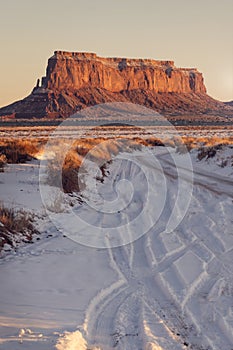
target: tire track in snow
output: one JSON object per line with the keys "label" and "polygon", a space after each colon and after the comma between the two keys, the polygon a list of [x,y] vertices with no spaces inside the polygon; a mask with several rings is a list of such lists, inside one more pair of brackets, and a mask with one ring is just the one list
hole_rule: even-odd
{"label": "tire track in snow", "polygon": [[[106,298],[100,295],[96,301],[99,309],[91,324],[86,324],[91,344],[100,344],[104,350],[112,348],[127,349],[141,349],[146,347],[147,341],[151,341],[167,350],[182,349],[184,344],[188,343],[194,349],[230,350],[230,346],[232,339],[232,329],[228,309],[225,316],[221,316],[221,311],[215,310],[211,303],[207,303],[208,314],[206,318],[202,319],[203,313],[199,304],[201,295],[206,294],[208,299],[210,285],[214,286],[222,272],[221,268],[217,268],[214,275],[211,270],[215,259],[224,258],[226,251],[226,246],[217,229],[218,224],[211,215],[207,215],[208,200],[212,201],[219,192],[215,184],[205,184],[203,175],[195,183],[197,189],[194,194],[194,214],[187,216],[187,222],[170,235],[176,235],[175,241],[169,242],[170,236],[165,237],[162,233],[151,232],[133,243],[126,246],[115,248],[109,248],[109,254],[112,266],[124,282],[124,289],[114,294],[106,293]],[[204,226],[204,231],[197,232],[190,229],[196,211],[202,218]],[[133,339],[125,335],[133,324],[135,328]],[[166,168],[169,180],[174,182],[175,178],[172,171]],[[206,197],[200,203],[200,194],[204,190]],[[186,270],[186,265],[191,263],[195,270]],[[216,295],[216,300],[221,299],[221,291]],[[91,313],[90,320],[96,311],[96,306]],[[231,182],[225,180],[224,184],[228,186]],[[212,322],[208,323],[208,317],[212,317]],[[158,255],[161,248],[163,254]],[[229,192],[224,189],[223,193]],[[179,244],[175,244],[177,239]]]}

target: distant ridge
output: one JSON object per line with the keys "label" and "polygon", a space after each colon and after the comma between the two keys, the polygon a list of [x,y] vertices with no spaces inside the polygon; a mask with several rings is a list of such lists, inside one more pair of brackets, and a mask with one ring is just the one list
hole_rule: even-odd
{"label": "distant ridge", "polygon": [[30,95],[23,99],[0,109],[0,115],[9,118],[65,118],[86,107],[105,102],[130,102],[146,106],[168,116],[191,115],[210,115],[224,117],[233,116],[233,106],[216,100],[207,95],[202,74],[195,68],[176,68],[173,61],[161,61],[149,59],[107,58],[100,57],[93,53],[75,52],[55,51],[53,56],[49,58],[45,76],[38,80]]}
{"label": "distant ridge", "polygon": [[225,102],[226,105],[231,106],[233,107],[233,101],[228,101],[230,102]]}

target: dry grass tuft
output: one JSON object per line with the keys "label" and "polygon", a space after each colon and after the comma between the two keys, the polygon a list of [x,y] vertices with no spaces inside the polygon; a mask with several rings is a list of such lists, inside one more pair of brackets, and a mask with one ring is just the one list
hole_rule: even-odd
{"label": "dry grass tuft", "polygon": [[[84,158],[88,155],[88,159],[99,164],[101,172],[104,174],[104,164],[109,161],[120,152],[130,152],[141,149],[144,146],[163,146],[175,148],[177,152],[182,153],[188,152],[194,148],[199,148],[214,147],[220,144],[225,145],[233,144],[233,137],[227,137],[222,138],[216,137],[192,137],[186,136],[174,138],[160,139],[152,136],[145,138],[136,137],[129,139],[124,139],[120,137],[104,138],[105,137],[79,139],[75,140],[72,147],[66,155],[65,159],[62,166],[62,184],[64,191],[68,193],[80,191],[80,185],[78,179],[78,172]],[[22,163],[30,160],[35,157],[39,156],[43,153],[43,149],[48,139],[35,138],[33,137],[29,139],[5,139],[0,141],[0,172],[4,171],[5,163]],[[48,181],[50,185],[60,186],[59,179],[60,163],[60,159],[54,158],[50,160],[49,168]],[[66,142],[65,138],[54,142],[55,153],[59,154],[62,150],[62,144]],[[204,151],[200,152],[200,157],[204,156]],[[61,149],[58,153],[56,150],[60,147]],[[211,155],[210,150],[209,153],[209,158]],[[100,180],[103,181],[103,176]]]}
{"label": "dry grass tuft", "polygon": [[182,139],[183,141],[189,149],[195,148],[200,146],[211,147],[219,145],[219,144],[224,145],[232,145],[233,143],[233,138],[232,136],[226,137],[202,137],[189,137],[183,136]]}
{"label": "dry grass tuft", "polygon": [[33,224],[33,219],[32,215],[28,213],[23,210],[16,210],[12,208],[8,208],[1,204],[0,205],[0,252],[6,243],[12,247],[16,247],[17,243],[24,242],[29,244],[32,240],[33,234],[39,233],[35,228]]}
{"label": "dry grass tuft", "polygon": [[205,158],[206,159],[212,158],[216,155],[217,151],[222,149],[223,148],[223,144],[218,144],[218,145],[206,147],[203,147],[199,148],[197,157],[200,161]]}
{"label": "dry grass tuft", "polygon": [[0,172],[4,172],[4,169],[7,162],[6,156],[4,154],[0,154]]}
{"label": "dry grass tuft", "polygon": [[32,160],[41,150],[45,142],[45,141],[38,140],[32,139],[28,140],[18,139],[12,140],[4,140],[0,141],[0,156],[5,158],[5,163],[23,163]]}
{"label": "dry grass tuft", "polygon": [[[83,160],[87,156],[89,161],[98,163],[102,176],[96,180],[103,182],[104,177],[106,174],[106,165],[111,161],[112,157],[117,155],[120,152],[131,152],[134,150],[141,148],[143,143],[137,139],[133,140],[117,139],[92,138],[94,139],[84,139],[76,140],[66,155],[62,167],[62,184],[64,192],[68,193],[80,191],[80,182],[78,178],[78,172]],[[63,140],[59,140],[59,143],[55,143],[53,151],[56,156],[52,159],[50,161],[48,165],[48,175],[47,179],[49,184],[55,186],[60,186],[60,178],[59,174],[63,157],[62,150],[63,149],[62,144]]]}

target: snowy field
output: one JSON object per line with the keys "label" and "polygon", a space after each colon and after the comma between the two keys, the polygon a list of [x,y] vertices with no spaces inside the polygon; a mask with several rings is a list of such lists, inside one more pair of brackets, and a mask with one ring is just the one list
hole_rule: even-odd
{"label": "snowy field", "polygon": [[[27,164],[9,165],[0,176],[1,199],[5,205],[26,209],[36,214],[36,224],[41,234],[32,244],[22,245],[15,251],[3,251],[0,263],[1,282],[0,287],[0,350],[38,349],[76,350],[80,349],[163,350],[191,349],[198,350],[233,350],[233,240],[232,217],[233,186],[232,148],[225,146],[213,158],[198,160],[195,148],[191,153],[191,168],[185,155],[160,147],[149,149],[156,161],[151,161],[151,154],[146,150],[136,151],[132,154],[120,154],[108,165],[108,175],[103,182],[96,182],[91,171],[87,174],[85,190],[83,194],[84,202],[72,205],[72,212],[85,223],[79,226],[80,220],[73,222],[68,201],[62,201],[63,209],[48,214],[42,202],[39,180],[40,160],[35,160]],[[143,211],[146,200],[150,200],[149,210]],[[49,199],[45,192],[42,196],[47,204]],[[146,195],[150,184],[150,195]],[[140,215],[140,222],[134,221]],[[180,202],[175,201],[180,195]]]}
{"label": "snowy field", "polygon": [[[96,137],[114,137],[118,136],[125,137],[146,137],[155,136],[159,138],[165,136],[173,136],[174,130],[169,125],[165,126],[158,126],[138,124],[137,119],[133,125],[133,121],[129,121],[130,124],[128,128],[124,125],[123,127],[117,126],[101,126],[101,120],[95,128],[93,125],[86,125],[78,126],[77,123],[73,126],[65,125],[56,132],[56,137],[65,137],[69,138],[74,136],[79,138]],[[221,138],[223,139],[233,134],[233,129],[232,125],[220,125],[218,126],[176,126],[176,134],[180,136],[184,136],[198,138]],[[0,127],[1,139],[29,139],[27,138],[44,139],[50,137],[56,128],[56,127],[50,127],[44,126],[40,127],[31,125],[30,127],[24,126],[4,127]],[[102,121],[103,125],[106,121]],[[128,121],[124,121],[124,123],[128,122]]]}

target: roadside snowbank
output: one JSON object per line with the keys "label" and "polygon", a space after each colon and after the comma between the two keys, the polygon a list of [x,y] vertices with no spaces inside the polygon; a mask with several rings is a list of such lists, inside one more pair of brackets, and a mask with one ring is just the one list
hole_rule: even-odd
{"label": "roadside snowbank", "polygon": [[76,331],[74,332],[64,332],[64,333],[58,341],[55,347],[58,350],[87,350],[87,344],[80,331]]}
{"label": "roadside snowbank", "polygon": [[233,145],[224,145],[219,147],[207,147],[200,149],[193,149],[191,152],[191,156],[193,160],[195,166],[197,166],[201,169],[205,169],[217,174],[230,177],[233,177]]}

